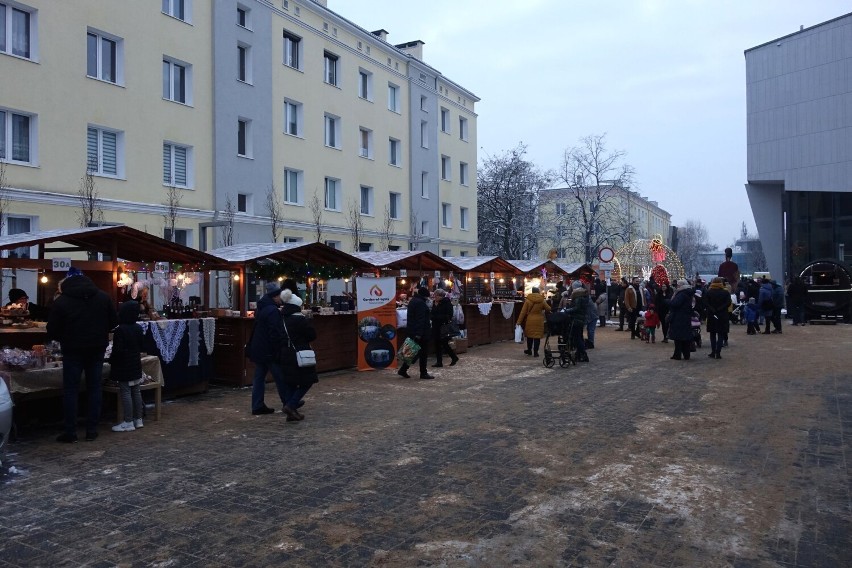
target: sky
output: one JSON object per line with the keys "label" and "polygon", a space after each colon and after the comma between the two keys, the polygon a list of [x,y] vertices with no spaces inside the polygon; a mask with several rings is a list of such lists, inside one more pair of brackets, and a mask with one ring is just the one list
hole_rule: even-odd
{"label": "sky", "polygon": [[476,104],[479,158],[502,154],[522,143],[527,146],[527,158],[544,170],[558,169],[565,151],[587,135],[606,135],[608,149],[626,152],[624,161],[636,170],[633,188],[671,214],[672,225],[684,226],[688,220],[700,221],[708,230],[711,242],[721,249],[738,238],[743,221],[751,233],[757,232],[744,186],[746,178],[745,50],[851,12],[850,0],[430,0],[328,0],[328,8],[368,30],[387,29],[389,42],[396,44],[419,39],[424,42],[424,61],[482,99]]}

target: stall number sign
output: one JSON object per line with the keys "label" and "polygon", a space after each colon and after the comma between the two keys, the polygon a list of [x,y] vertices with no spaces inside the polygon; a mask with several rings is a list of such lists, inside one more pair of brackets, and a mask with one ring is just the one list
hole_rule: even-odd
{"label": "stall number sign", "polygon": [[407,269],[400,269],[400,273],[399,275],[404,278],[407,277]]}
{"label": "stall number sign", "polygon": [[52,271],[62,271],[64,272],[70,269],[72,265],[71,258],[52,258]]}

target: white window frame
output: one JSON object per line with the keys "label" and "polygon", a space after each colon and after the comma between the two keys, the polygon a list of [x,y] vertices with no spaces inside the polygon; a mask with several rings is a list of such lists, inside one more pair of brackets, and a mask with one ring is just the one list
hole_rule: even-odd
{"label": "white window frame", "polygon": [[429,197],[429,175],[427,171],[421,171],[421,198],[428,199]]}
{"label": "white window frame", "polygon": [[451,251],[451,249],[442,249],[441,254],[442,257],[448,257],[452,256]]}
{"label": "white window frame", "polygon": [[396,220],[401,220],[402,202],[402,197],[401,193],[395,192],[389,192],[389,201],[388,214],[391,219]]}
{"label": "white window frame", "polygon": [[389,141],[389,165],[396,167],[401,167],[402,152],[401,151],[401,141],[390,136]]}
{"label": "white window frame", "polygon": [[460,230],[467,231],[469,230],[469,209],[466,207],[460,207]]}
{"label": "white window frame", "polygon": [[[186,62],[164,55],[163,58],[163,99],[190,106],[193,104],[193,66]],[[175,74],[178,68],[182,68],[184,72],[184,100],[180,100],[175,93],[175,85],[176,87]]]}
{"label": "white window frame", "polygon": [[293,69],[302,70],[303,54],[303,38],[285,29],[283,32],[283,64]]}
{"label": "white window frame", "polygon": [[238,42],[238,58],[237,63],[238,71],[237,80],[249,85],[253,84],[252,47],[244,42]]}
{"label": "white window frame", "polygon": [[329,113],[324,113],[324,142],[326,147],[339,150],[342,149],[341,130],[341,123],[342,121],[340,117]]}
{"label": "white window frame", "polygon": [[176,238],[178,234],[179,235],[183,235],[182,239],[175,238],[174,241],[172,241],[169,234],[170,230],[168,227],[164,227],[163,234],[164,239],[177,244],[184,244],[187,246],[192,247],[194,244],[192,238],[192,229],[183,229],[176,226],[174,230]]}
{"label": "white window frame", "polygon": [[[88,172],[95,176],[120,179],[124,179],[124,170],[125,166],[124,159],[125,150],[124,145],[124,132],[117,130],[96,125],[90,124],[87,127],[87,155],[86,164]],[[103,171],[104,137],[105,133],[115,134],[116,173],[111,173]],[[95,130],[97,133],[97,164],[90,164],[88,152],[88,130]]]}
{"label": "white window frame", "polygon": [[444,228],[452,228],[452,207],[450,203],[441,203],[441,226]]}
{"label": "white window frame", "polygon": [[[162,0],[162,12],[168,16],[183,22],[190,24],[192,23],[192,0]],[[180,16],[177,8],[181,5],[183,5],[183,17]]]}
{"label": "white window frame", "polygon": [[304,199],[303,183],[304,175],[303,171],[290,168],[285,168],[284,173],[284,203],[291,205],[303,205]]}
{"label": "white window frame", "polygon": [[342,193],[341,180],[336,178],[325,177],[324,184],[324,206],[325,210],[339,212],[342,210]]}
{"label": "white window frame", "polygon": [[441,155],[441,179],[444,181],[451,181],[451,158],[445,155]]}
{"label": "white window frame", "polygon": [[398,114],[401,114],[401,106],[400,87],[392,83],[388,83],[388,110],[389,110]]}
{"label": "white window frame", "polygon": [[[2,227],[2,236],[10,236],[12,235],[38,231],[38,217],[34,216],[14,214],[5,215],[5,221]],[[28,247],[25,246],[16,248],[0,251],[0,257],[5,258],[37,258],[38,250],[37,246]],[[12,220],[24,220],[28,221],[29,226],[27,230],[13,233],[9,232],[10,226]],[[16,252],[16,256],[11,255]]]}
{"label": "white window frame", "polygon": [[[290,99],[284,99],[284,134],[301,138],[303,137],[303,104],[297,101]],[[295,131],[292,130],[295,125]]]}
{"label": "white window frame", "polygon": [[428,112],[428,99],[425,95],[421,95],[420,98],[420,110],[424,112]]}
{"label": "white window frame", "polygon": [[469,186],[469,167],[468,163],[464,162],[459,162],[459,183],[464,186]]}
{"label": "white window frame", "polygon": [[[5,43],[0,46],[0,54],[3,54],[32,61],[38,61],[38,11],[19,3],[2,0],[0,9],[5,15],[5,23],[4,32]],[[15,43],[15,34],[18,30],[14,16],[16,12],[26,14],[26,44],[23,49],[18,49]]]}
{"label": "white window frame", "polygon": [[324,243],[325,244],[331,248],[338,250],[341,250],[342,241],[330,240],[325,240]]}
{"label": "white window frame", "polygon": [[359,155],[364,158],[371,159],[374,157],[373,152],[374,145],[373,144],[373,130],[363,127],[359,127]]}
{"label": "white window frame", "polygon": [[[253,30],[252,25],[252,9],[241,3],[237,3],[237,24],[238,26],[251,31]],[[244,21],[242,24],[240,21],[241,15]]]}
{"label": "white window frame", "polygon": [[[124,39],[120,37],[92,28],[87,28],[87,77],[107,83],[124,86]],[[114,57],[115,65],[115,74],[114,81],[108,78],[104,78],[103,69],[103,49],[104,41],[112,42],[115,46],[115,53]],[[91,57],[89,50],[89,37],[91,36],[96,40],[95,67],[95,75],[89,74],[88,64]]]}
{"label": "white window frame", "polygon": [[340,88],[340,82],[341,84],[340,65],[340,56],[326,50],[323,56],[324,68],[323,79],[326,84]]}
{"label": "white window frame", "polygon": [[[14,164],[20,164],[33,165],[37,164],[37,132],[38,120],[37,115],[4,107],[0,107],[0,111],[4,114],[0,119],[0,146],[3,150],[0,154],[0,162],[4,162]],[[14,117],[27,118],[27,160],[14,159],[15,139],[14,140],[15,127],[15,122]]]}
{"label": "white window frame", "polygon": [[370,216],[374,216],[374,188],[366,185],[361,185],[359,197],[360,199],[360,211],[361,215]]}
{"label": "white window frame", "polygon": [[468,131],[468,122],[467,118],[460,116],[459,119],[459,139],[467,142],[469,134]]}
{"label": "white window frame", "polygon": [[420,143],[422,148],[427,149],[429,148],[429,142],[428,121],[421,121],[420,130]]}
{"label": "white window frame", "polygon": [[[251,194],[243,193],[237,193],[236,206],[236,210],[237,212],[249,214],[253,210],[252,203],[252,198]],[[243,198],[244,206],[240,209],[240,198]]]}
{"label": "white window frame", "polygon": [[[183,189],[192,189],[194,186],[194,152],[192,147],[167,140],[163,142],[163,153],[164,157],[163,170],[163,185],[168,187],[172,186]],[[176,158],[178,149],[182,150],[185,155],[185,179],[183,184],[180,184],[176,178]],[[166,159],[165,155],[167,151],[169,152],[168,164],[166,164]],[[168,166],[168,172],[165,170]],[[167,175],[169,179],[165,179]]]}
{"label": "white window frame", "polygon": [[555,211],[556,215],[566,215],[567,213],[567,204],[559,202],[555,203]]}
{"label": "white window frame", "polygon": [[[252,133],[252,120],[244,117],[238,117],[237,150],[237,154],[239,157],[252,158],[253,154]],[[240,124],[245,124],[243,134],[244,138],[243,143],[244,149],[244,153],[240,153],[239,144],[240,146]]]}
{"label": "white window frame", "polygon": [[359,68],[358,96],[362,99],[371,102],[373,101],[373,73],[370,72],[362,68]]}
{"label": "white window frame", "polygon": [[421,224],[421,236],[427,237],[431,235],[430,234],[429,229],[430,231],[429,221],[422,221]]}
{"label": "white window frame", "polygon": [[451,134],[451,129],[450,125],[451,121],[450,110],[444,107],[440,107],[440,124],[441,132],[448,134]]}

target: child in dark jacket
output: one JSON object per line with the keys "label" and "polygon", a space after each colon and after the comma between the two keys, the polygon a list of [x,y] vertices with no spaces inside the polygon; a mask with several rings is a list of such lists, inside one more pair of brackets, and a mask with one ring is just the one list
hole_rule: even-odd
{"label": "child in dark jacket", "polygon": [[118,382],[123,408],[124,421],[112,427],[113,432],[128,432],[143,427],[143,415],[144,407],[140,386],[142,381],[141,351],[144,333],[141,327],[136,323],[140,312],[139,302],[129,301],[121,305],[118,316],[119,324],[113,331],[113,346],[110,359],[111,367],[111,379]]}
{"label": "child in dark jacket", "polygon": [[747,324],[747,334],[754,335],[758,333],[759,327],[759,312],[756,303],[756,299],[753,297],[748,300],[745,309],[745,317]]}
{"label": "child in dark jacket", "polygon": [[650,304],[645,312],[645,328],[647,337],[646,342],[655,343],[655,329],[660,326],[660,320],[655,308],[654,304]]}

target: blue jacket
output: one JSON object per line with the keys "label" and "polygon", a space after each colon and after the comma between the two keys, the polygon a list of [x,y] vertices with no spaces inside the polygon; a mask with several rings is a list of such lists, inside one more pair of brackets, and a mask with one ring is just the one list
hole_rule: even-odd
{"label": "blue jacket", "polygon": [[771,317],[773,313],[773,309],[766,309],[763,304],[767,301],[773,301],[773,288],[771,283],[767,282],[760,286],[757,302],[758,308],[764,317],[769,316]]}
{"label": "blue jacket", "polygon": [[270,294],[266,294],[258,302],[255,314],[255,323],[250,342],[248,355],[249,359],[255,363],[279,362],[284,338],[284,329],[282,321],[282,316],[277,305]]}
{"label": "blue jacket", "polygon": [[750,303],[745,305],[745,318],[748,323],[757,323],[759,318],[758,315],[758,309],[756,305]]}

